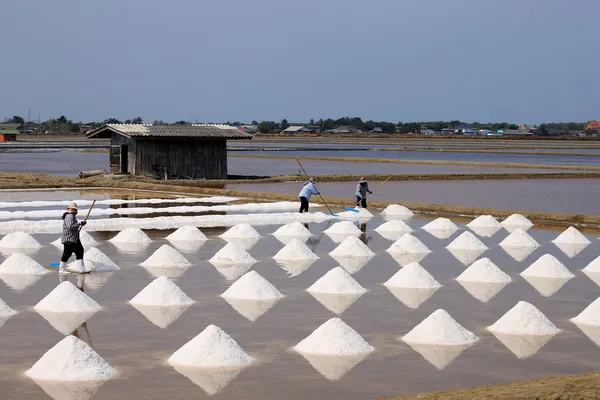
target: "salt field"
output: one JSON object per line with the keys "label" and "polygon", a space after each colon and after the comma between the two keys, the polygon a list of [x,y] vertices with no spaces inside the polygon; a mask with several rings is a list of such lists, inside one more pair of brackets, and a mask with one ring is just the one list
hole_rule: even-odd
{"label": "salt field", "polygon": [[[598,236],[572,230],[547,230],[532,226],[527,231],[497,226],[487,217],[467,228],[468,220],[439,220],[407,215],[404,209],[391,207],[387,213],[403,211],[402,219],[385,220],[376,209],[368,221],[345,221],[326,215],[317,207],[302,220],[291,220],[275,206],[224,209],[215,219],[173,220],[174,226],[158,223],[152,227],[153,212],[136,217],[144,222],[140,232],[120,223],[99,212],[84,229],[97,244],[86,247],[87,260],[95,267],[90,274],[60,276],[43,270],[59,259],[61,250],[53,244],[60,233],[52,230],[36,231],[54,216],[59,221],[64,205],[40,204],[29,207],[14,205],[3,207],[3,211],[45,211],[35,218],[8,220],[15,229],[26,223],[30,236],[42,247],[0,249],[0,386],[4,399],[95,399],[136,398],[293,399],[320,398],[366,399],[598,370],[598,285],[594,282],[600,251]],[[109,200],[106,194],[47,192],[35,199],[59,201],[75,198]],[[0,201],[24,201],[34,196],[16,192],[0,194]],[[509,250],[529,237],[540,246],[530,245],[516,257]],[[475,225],[496,229],[492,235],[479,235]],[[467,265],[463,261],[464,251],[480,253]],[[177,246],[190,235],[198,246]],[[565,252],[566,245],[582,245],[578,252]],[[237,240],[254,239],[252,246],[241,246]],[[123,204],[97,204],[98,211]],[[152,208],[173,207],[169,202],[155,203]],[[520,240],[499,244],[510,235]],[[449,235],[434,235],[441,230],[450,230]],[[121,233],[126,240],[110,241]],[[104,228],[112,220],[116,229]],[[129,209],[146,205],[130,204]]]}

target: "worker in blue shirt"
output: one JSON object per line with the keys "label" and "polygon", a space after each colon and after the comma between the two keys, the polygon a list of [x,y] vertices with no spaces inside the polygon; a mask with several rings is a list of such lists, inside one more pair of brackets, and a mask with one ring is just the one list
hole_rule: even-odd
{"label": "worker in blue shirt", "polygon": [[309,204],[310,197],[314,194],[320,194],[318,190],[314,184],[314,180],[312,177],[306,182],[305,182],[299,194],[301,204],[299,212],[301,213],[304,211],[308,212]]}

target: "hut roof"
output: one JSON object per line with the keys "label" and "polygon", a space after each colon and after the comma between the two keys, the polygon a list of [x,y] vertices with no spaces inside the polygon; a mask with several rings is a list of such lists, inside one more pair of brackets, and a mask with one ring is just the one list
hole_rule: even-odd
{"label": "hut roof", "polygon": [[252,136],[240,130],[222,128],[218,126],[178,125],[162,125],[140,124],[108,124],[90,131],[85,136],[89,138],[105,138],[110,137],[113,132],[129,138],[182,138],[221,139],[251,139]]}

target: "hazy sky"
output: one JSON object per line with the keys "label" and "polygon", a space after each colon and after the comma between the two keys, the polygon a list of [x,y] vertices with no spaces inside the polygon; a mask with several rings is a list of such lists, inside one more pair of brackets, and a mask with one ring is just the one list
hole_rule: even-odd
{"label": "hazy sky", "polygon": [[600,118],[600,59],[599,0],[225,0],[213,1],[191,0],[2,0],[0,47],[3,57],[0,78],[0,118],[18,115],[46,118],[64,115],[73,120],[103,120],[109,117],[124,119],[142,116],[145,122],[185,120],[211,122],[222,121],[281,120],[300,121],[330,117],[359,116],[365,119],[397,121],[460,120],[485,122],[498,121],[537,123],[544,121],[583,121]]}

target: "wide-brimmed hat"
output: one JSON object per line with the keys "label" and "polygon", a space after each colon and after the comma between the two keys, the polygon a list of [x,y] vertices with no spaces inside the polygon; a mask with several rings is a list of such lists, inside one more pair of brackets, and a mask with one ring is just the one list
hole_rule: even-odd
{"label": "wide-brimmed hat", "polygon": [[367,182],[365,178],[363,177],[361,177],[359,181],[359,183],[365,183]]}
{"label": "wide-brimmed hat", "polygon": [[75,202],[70,202],[67,208],[68,209],[72,209],[77,210],[78,208],[77,203]]}

